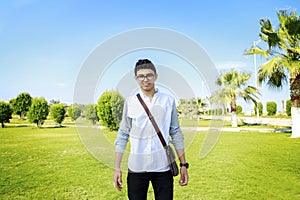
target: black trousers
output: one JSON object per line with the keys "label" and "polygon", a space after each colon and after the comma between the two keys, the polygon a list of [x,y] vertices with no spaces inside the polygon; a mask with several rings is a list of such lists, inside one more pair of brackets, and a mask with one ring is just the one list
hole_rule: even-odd
{"label": "black trousers", "polygon": [[173,177],[170,170],[166,172],[148,172],[140,173],[128,172],[127,180],[128,190],[128,196],[130,200],[145,200],[147,199],[147,195],[149,184],[151,181],[153,189],[154,190],[155,200],[172,200],[173,198]]}

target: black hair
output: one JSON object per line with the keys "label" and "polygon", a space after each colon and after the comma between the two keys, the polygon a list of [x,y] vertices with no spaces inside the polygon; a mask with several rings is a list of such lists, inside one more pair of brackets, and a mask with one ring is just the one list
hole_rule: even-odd
{"label": "black hair", "polygon": [[150,60],[146,59],[139,59],[136,64],[134,70],[135,75],[137,75],[137,71],[141,69],[150,69],[154,71],[156,75],[156,69],[154,65]]}

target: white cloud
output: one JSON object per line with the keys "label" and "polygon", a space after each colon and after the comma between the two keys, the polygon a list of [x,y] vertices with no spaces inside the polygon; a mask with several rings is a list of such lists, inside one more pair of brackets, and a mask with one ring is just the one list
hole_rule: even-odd
{"label": "white cloud", "polygon": [[65,87],[67,85],[64,83],[56,83],[55,85],[59,87]]}
{"label": "white cloud", "polygon": [[243,62],[235,61],[229,61],[231,62],[216,63],[216,66],[218,70],[230,69],[243,68],[247,67],[247,63]]}

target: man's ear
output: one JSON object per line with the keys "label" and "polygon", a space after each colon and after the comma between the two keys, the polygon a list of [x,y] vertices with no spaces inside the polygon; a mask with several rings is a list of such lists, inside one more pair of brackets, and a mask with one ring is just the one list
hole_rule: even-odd
{"label": "man's ear", "polygon": [[155,76],[155,82],[158,78],[158,73],[156,73]]}

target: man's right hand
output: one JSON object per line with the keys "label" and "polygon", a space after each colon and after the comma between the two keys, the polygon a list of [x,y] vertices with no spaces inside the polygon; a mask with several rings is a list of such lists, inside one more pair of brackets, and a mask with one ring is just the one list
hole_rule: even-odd
{"label": "man's right hand", "polygon": [[122,171],[119,169],[115,169],[114,172],[114,186],[117,190],[121,191],[122,189]]}

